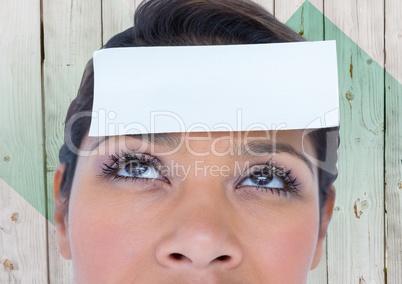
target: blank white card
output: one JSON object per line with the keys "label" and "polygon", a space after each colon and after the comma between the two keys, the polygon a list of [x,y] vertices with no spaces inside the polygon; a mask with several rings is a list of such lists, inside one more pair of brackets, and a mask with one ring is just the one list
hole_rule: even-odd
{"label": "blank white card", "polygon": [[302,129],[339,126],[338,81],[336,51],[336,44],[333,40],[323,42],[309,42],[243,45],[206,46],[137,47],[104,49],[94,53],[94,72],[95,76],[94,97],[90,136],[106,136],[131,134],[206,131],[237,131]]}

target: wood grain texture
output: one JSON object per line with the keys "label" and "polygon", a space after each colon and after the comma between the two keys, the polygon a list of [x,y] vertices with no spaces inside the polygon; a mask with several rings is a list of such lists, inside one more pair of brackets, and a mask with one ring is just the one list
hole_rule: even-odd
{"label": "wood grain texture", "polygon": [[41,58],[40,33],[40,4],[37,0],[21,1],[8,0],[0,2],[0,33],[2,38],[0,42],[0,60],[1,64],[0,75],[0,176],[42,214],[46,215],[46,209],[44,185],[43,139],[42,120]]}
{"label": "wood grain texture", "polygon": [[[286,21],[286,24],[298,33],[308,40],[316,41],[317,40],[324,40],[324,19],[322,14],[320,10],[323,10],[323,2],[318,5],[317,0],[315,6],[310,3],[311,2],[305,1],[300,7],[292,16],[291,18]],[[277,10],[276,14],[280,15],[282,11]],[[321,9],[316,8],[319,5]]]}
{"label": "wood grain texture", "polygon": [[255,0],[253,1],[266,9],[266,10],[273,14],[274,12],[274,1],[276,0]]}
{"label": "wood grain texture", "polygon": [[48,274],[46,242],[46,218],[34,208],[2,179],[0,177],[0,275],[0,283],[36,283],[38,284],[47,283]]}
{"label": "wood grain texture", "polygon": [[386,14],[385,23],[385,40],[386,46],[385,50],[386,56],[386,71],[402,85],[401,59],[402,55],[402,51],[401,47],[402,43],[402,5],[401,1],[395,0],[386,0],[385,3],[385,16]]}
{"label": "wood grain texture", "polygon": [[[384,72],[380,65],[358,46],[330,21],[325,21],[325,39],[337,39],[338,57],[338,65],[340,77],[341,145],[339,152],[339,178],[336,183],[337,191],[336,211],[329,231],[328,244],[328,275],[329,283],[384,283],[384,167],[383,163],[384,131]],[[364,32],[371,27],[373,17],[381,25],[384,21],[383,2],[377,1],[358,1],[340,0],[338,1],[325,1],[325,15],[331,18],[340,17],[337,21],[343,23],[342,28],[354,29],[355,37],[369,42],[373,53],[383,49],[384,32],[379,30],[371,34]],[[376,15],[370,18],[366,15]]]}
{"label": "wood grain texture", "polygon": [[[365,1],[355,1],[347,0],[339,1],[325,0],[325,6],[327,10],[341,9],[340,12],[326,14],[329,20],[333,22],[337,26],[361,48],[377,62],[382,66],[384,66],[384,51],[381,46],[380,41],[375,43],[371,40],[384,32],[384,4],[386,1],[369,0]],[[398,14],[402,14],[401,10]],[[366,24],[370,22],[370,26]]]}
{"label": "wood grain texture", "polygon": [[[44,43],[44,75],[43,79],[45,103],[46,152],[47,181],[49,212],[48,219],[53,221],[53,172],[58,163],[58,152],[63,142],[64,119],[69,105],[77,93],[85,65],[92,56],[93,52],[101,47],[102,43],[101,36],[101,2],[96,0],[81,1],[75,0],[64,0],[60,1],[44,0],[43,5]],[[49,227],[49,247],[50,283],[70,283],[72,280],[70,263],[61,258],[54,241],[54,232]]]}
{"label": "wood grain texture", "polygon": [[[402,3],[398,0],[391,0],[386,2],[385,46],[386,58],[385,66],[388,73],[386,73],[386,112],[385,161],[386,176],[385,174],[386,190],[387,227],[386,234],[387,274],[387,283],[392,284],[396,284],[401,283],[402,275],[402,168],[402,67]],[[389,73],[396,76],[394,79]]]}
{"label": "wood grain texture", "polygon": [[43,5],[44,47],[44,73],[43,77],[45,110],[46,151],[47,157],[46,165],[47,169],[49,205],[49,214],[48,218],[52,221],[53,211],[53,193],[52,189],[54,168],[58,165],[58,152],[63,142],[64,136],[64,121],[68,107],[71,102],[76,96],[85,65],[92,56],[93,52],[102,46],[101,33],[101,3],[95,0],[87,1],[69,0],[65,0],[57,2],[48,0],[44,0]]}
{"label": "wood grain texture", "polygon": [[40,10],[40,2],[33,0],[6,0],[0,2],[0,60],[1,64],[0,69],[0,283],[46,283],[47,279],[46,218],[46,210],[44,160],[42,121],[41,57]]}
{"label": "wood grain texture", "polygon": [[102,26],[103,34],[103,42],[104,44],[113,36],[133,26],[133,17],[137,2],[133,0],[124,0],[120,1],[112,0],[102,0],[102,16],[103,22]]}
{"label": "wood grain texture", "polygon": [[274,1],[275,9],[274,13],[276,18],[282,22],[286,22],[301,8],[303,4],[308,3],[313,5],[318,9],[323,12],[323,0],[313,0],[309,1],[303,0],[276,0]]}

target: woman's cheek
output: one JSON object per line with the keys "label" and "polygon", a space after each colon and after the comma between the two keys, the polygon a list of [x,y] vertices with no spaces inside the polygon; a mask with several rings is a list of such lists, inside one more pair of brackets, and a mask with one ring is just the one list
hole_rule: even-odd
{"label": "woman's cheek", "polygon": [[[274,283],[304,283],[311,265],[317,243],[319,223],[318,214],[312,203],[309,211],[305,210],[298,213],[292,210],[282,214],[277,214],[276,218],[270,220],[260,221],[260,225],[256,226],[256,222],[247,229],[251,232],[246,243],[248,254],[252,261],[258,269],[263,279],[275,279]],[[259,230],[254,229],[257,227],[264,228]]]}
{"label": "woman's cheek", "polygon": [[308,271],[310,269],[314,254],[317,243],[318,235],[318,222],[315,224],[309,224],[305,221],[300,221],[299,225],[291,230],[293,231],[286,232],[287,239],[286,243],[282,243],[282,247],[287,249],[287,255],[290,256],[287,261],[291,266],[287,269],[292,269],[299,270],[301,276],[305,271]]}
{"label": "woman's cheek", "polygon": [[72,257],[74,260],[74,274],[79,283],[108,283],[105,278],[111,279],[118,279],[119,275],[126,275],[128,270],[133,267],[139,267],[147,256],[151,251],[148,245],[151,235],[146,226],[142,226],[141,220],[138,220],[138,213],[131,210],[128,202],[123,203],[114,201],[109,198],[104,199],[99,196],[94,196],[81,190],[81,194],[77,194],[70,205],[69,226],[69,234]]}

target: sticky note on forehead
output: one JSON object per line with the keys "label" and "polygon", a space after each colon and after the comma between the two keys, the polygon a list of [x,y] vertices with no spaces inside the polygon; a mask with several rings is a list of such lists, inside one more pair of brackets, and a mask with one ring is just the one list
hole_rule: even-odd
{"label": "sticky note on forehead", "polygon": [[325,42],[308,42],[246,45],[204,46],[138,47],[104,49],[94,53],[94,101],[90,131],[89,136],[107,136],[133,134],[184,132],[278,130],[317,128],[339,126],[338,88],[336,46],[334,40]]}

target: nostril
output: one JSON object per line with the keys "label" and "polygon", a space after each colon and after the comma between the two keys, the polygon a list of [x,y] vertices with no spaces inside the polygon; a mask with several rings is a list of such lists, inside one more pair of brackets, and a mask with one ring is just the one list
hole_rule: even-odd
{"label": "nostril", "polygon": [[178,253],[173,253],[169,255],[171,256],[170,257],[175,260],[179,260],[183,259],[184,256],[182,254]]}
{"label": "nostril", "polygon": [[231,257],[227,255],[223,255],[218,257],[217,256],[216,260],[224,262],[229,261]]}

